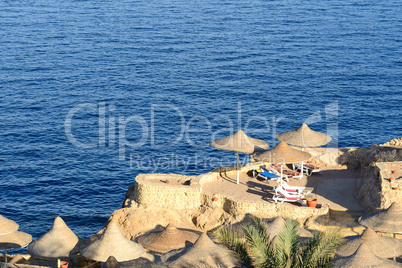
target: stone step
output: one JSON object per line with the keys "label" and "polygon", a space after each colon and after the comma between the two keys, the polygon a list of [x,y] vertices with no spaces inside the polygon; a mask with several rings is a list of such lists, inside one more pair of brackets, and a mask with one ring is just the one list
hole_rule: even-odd
{"label": "stone step", "polygon": [[319,231],[323,231],[329,228],[337,228],[341,227],[342,233],[345,237],[352,236],[361,235],[361,234],[365,229],[365,227],[353,221],[338,221],[330,219],[327,214],[327,216],[322,216],[317,218],[311,222],[310,223],[309,229]]}
{"label": "stone step", "polygon": [[345,210],[330,208],[330,212],[335,214],[339,213],[338,214],[346,213],[356,215],[362,215],[366,212],[364,210],[360,210],[346,209],[348,210],[344,209]]}
{"label": "stone step", "polygon": [[340,222],[357,222],[360,217],[364,214],[364,211],[362,210],[343,210],[331,209],[330,207],[329,213],[329,217],[332,221],[333,220]]}
{"label": "stone step", "polygon": [[366,229],[365,227],[358,224],[354,225],[356,226],[352,226],[344,227],[344,230],[343,228],[342,233],[346,236],[350,236],[361,235],[364,231]]}
{"label": "stone step", "polygon": [[335,221],[342,222],[357,222],[357,219],[350,217],[344,216],[346,217],[340,216],[330,216],[330,219]]}
{"label": "stone step", "polygon": [[342,235],[343,233],[344,237],[355,236],[360,235],[364,232],[365,228],[359,229],[352,229],[346,228],[342,230]]}
{"label": "stone step", "polygon": [[356,222],[352,221],[342,221],[330,220],[329,225],[330,226],[337,227],[341,226],[342,228],[342,233],[345,237],[350,236],[352,236],[361,235],[366,228]]}
{"label": "stone step", "polygon": [[363,213],[359,212],[351,212],[347,211],[345,212],[333,211],[329,210],[329,215],[335,217],[349,217],[357,219],[363,215]]}

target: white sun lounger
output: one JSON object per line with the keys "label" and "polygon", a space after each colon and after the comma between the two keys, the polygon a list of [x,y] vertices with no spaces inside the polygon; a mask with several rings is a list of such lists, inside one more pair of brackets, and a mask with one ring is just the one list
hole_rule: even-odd
{"label": "white sun lounger", "polygon": [[[283,174],[283,172],[286,172],[286,169],[283,169],[282,176],[282,177],[285,181],[289,181],[290,178],[295,179],[302,179],[303,175],[304,174],[300,172],[298,175],[292,176],[287,174]],[[280,169],[278,168],[276,168],[271,165],[270,168],[270,172],[271,172],[279,176],[281,175]]]}
{"label": "white sun lounger", "polygon": [[[269,171],[278,176],[281,176],[281,172],[276,169],[270,165],[269,168],[270,170]],[[282,179],[286,181],[289,181],[289,176],[284,174],[282,174]]]}
{"label": "white sun lounger", "polygon": [[[321,174],[323,170],[315,168],[315,166],[307,164],[303,164],[303,172],[305,172],[307,176],[311,176],[313,174]],[[292,166],[293,166],[293,170],[298,171],[296,170],[301,170],[301,164],[299,163],[293,163]]]}
{"label": "white sun lounger", "polygon": [[272,199],[276,202],[274,203],[281,202],[282,205],[284,201],[285,202],[298,202],[302,205],[305,205],[305,202],[302,201],[308,198],[313,198],[313,196],[311,195],[297,194],[292,194],[287,191],[283,190],[282,188],[278,188],[275,194]]}
{"label": "white sun lounger", "polygon": [[281,185],[274,187],[275,194],[278,194],[278,189],[282,189],[290,194],[297,194],[301,196],[304,196],[310,194],[315,189],[312,187],[307,187],[291,186],[286,183],[287,182],[282,182]]}

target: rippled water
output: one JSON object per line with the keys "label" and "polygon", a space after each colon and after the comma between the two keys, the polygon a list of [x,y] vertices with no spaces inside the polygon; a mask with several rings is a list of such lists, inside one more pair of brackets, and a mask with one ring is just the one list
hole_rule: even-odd
{"label": "rippled water", "polygon": [[[230,164],[234,159],[233,152],[219,151],[208,146],[209,141],[231,134],[223,128],[247,129],[250,136],[267,140],[275,147],[275,134],[299,127],[306,120],[312,129],[329,133],[335,138],[330,146],[371,146],[401,136],[402,64],[402,9],[400,1],[207,1],[50,1],[36,0],[31,1],[0,1],[0,8],[0,150],[0,213],[18,222],[21,230],[31,233],[36,239],[49,229],[55,216],[60,215],[79,236],[87,238],[101,228],[113,211],[121,206],[127,188],[141,172],[179,173],[193,175],[208,171],[220,164]],[[126,140],[136,148],[124,146]]]}

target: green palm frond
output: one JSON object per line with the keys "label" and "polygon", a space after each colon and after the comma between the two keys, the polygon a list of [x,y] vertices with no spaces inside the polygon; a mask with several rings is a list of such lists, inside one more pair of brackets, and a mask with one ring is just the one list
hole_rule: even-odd
{"label": "green palm frond", "polygon": [[248,249],[250,257],[251,257],[253,266],[260,268],[276,267],[275,255],[273,250],[271,241],[265,236],[260,234],[259,230],[253,225],[249,225],[247,226],[242,226],[242,229],[245,235],[247,243],[248,243],[249,247]]}
{"label": "green palm frond", "polygon": [[268,240],[269,238],[267,226],[263,221],[262,219],[255,216],[252,216],[251,218],[253,222],[253,225],[257,230],[261,236],[265,236]]}
{"label": "green palm frond", "polygon": [[242,237],[236,232],[232,229],[228,228],[219,228],[213,232],[214,237],[223,244],[231,250],[234,251],[237,256],[243,261],[246,266],[251,267],[252,260],[251,259],[248,254],[247,245],[244,237]]}
{"label": "green palm frond", "polygon": [[327,232],[315,234],[314,236],[307,244],[301,255],[302,263],[302,267],[322,267],[327,265],[331,262],[337,247],[341,245],[345,241],[341,233],[340,229],[332,229]]}
{"label": "green palm frond", "polygon": [[252,217],[252,223],[245,226],[241,226],[242,233],[233,230],[229,228],[220,228],[213,232],[214,236],[222,243],[237,254],[247,267],[266,268],[298,268],[327,267],[331,264],[333,256],[337,247],[343,243],[343,238],[339,229],[330,230],[324,233],[315,234],[303,248],[300,248],[300,238],[298,234],[300,226],[299,222],[289,219],[285,220],[285,225],[280,233],[273,241],[268,235],[268,229],[262,219],[256,217]]}
{"label": "green palm frond", "polygon": [[298,234],[299,230],[299,222],[287,219],[283,228],[282,232],[278,235],[278,239],[276,245],[276,257],[280,266],[283,267],[296,267],[299,260],[297,257],[299,253],[299,238],[300,238]]}

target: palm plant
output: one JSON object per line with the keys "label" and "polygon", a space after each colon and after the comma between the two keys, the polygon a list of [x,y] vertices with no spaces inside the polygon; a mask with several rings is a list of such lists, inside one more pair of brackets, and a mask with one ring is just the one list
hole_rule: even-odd
{"label": "palm plant", "polygon": [[242,233],[229,228],[223,227],[218,229],[214,232],[214,236],[222,243],[235,252],[247,267],[266,268],[275,267],[288,268],[327,267],[331,264],[333,256],[337,247],[343,243],[343,237],[339,229],[335,229],[325,232],[316,234],[303,246],[300,245],[300,238],[298,234],[300,226],[297,221],[286,219],[283,229],[275,238],[269,236],[266,224],[259,218],[253,216],[252,223],[241,227]]}

